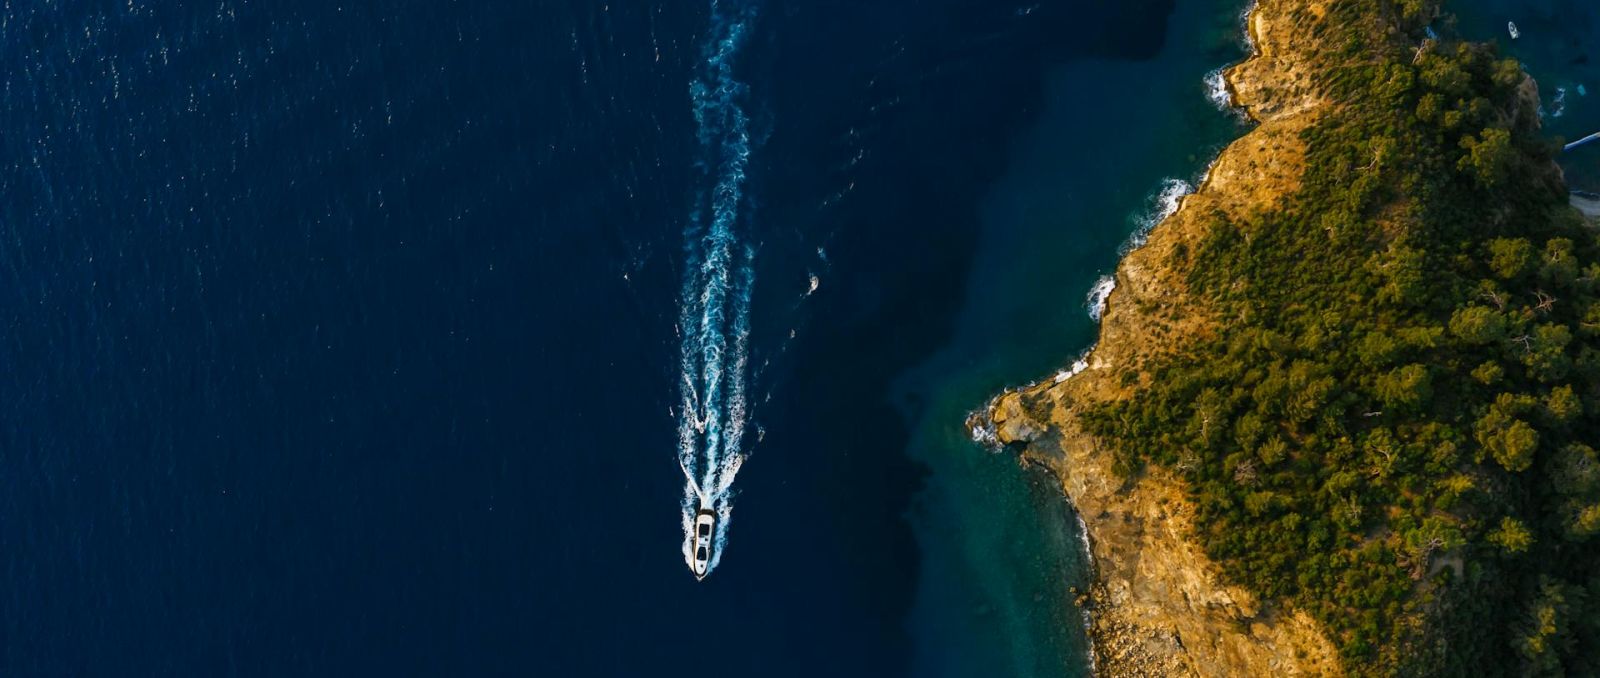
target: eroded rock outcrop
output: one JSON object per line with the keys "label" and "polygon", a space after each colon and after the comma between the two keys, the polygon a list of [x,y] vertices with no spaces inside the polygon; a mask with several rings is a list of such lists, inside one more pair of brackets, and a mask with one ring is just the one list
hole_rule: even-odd
{"label": "eroded rock outcrop", "polygon": [[1278,206],[1299,186],[1306,154],[1299,134],[1327,108],[1303,64],[1315,48],[1308,37],[1325,15],[1323,3],[1300,0],[1262,0],[1247,19],[1257,54],[1227,72],[1231,92],[1259,126],[1223,150],[1202,187],[1120,264],[1096,348],[1087,358],[1087,368],[1070,378],[1003,395],[989,409],[990,422],[998,442],[1024,446],[1023,455],[1054,470],[1086,525],[1096,572],[1090,599],[1092,641],[1099,673],[1108,676],[1307,676],[1342,674],[1334,647],[1308,614],[1262,604],[1250,591],[1223,583],[1219,569],[1190,537],[1194,512],[1179,480],[1156,467],[1126,481],[1114,471],[1111,450],[1080,428],[1076,416],[1089,404],[1132,395],[1123,377],[1143,362],[1225,326],[1186,291],[1179,253],[1196,251],[1210,221],[1200,217],[1218,212],[1236,218]]}

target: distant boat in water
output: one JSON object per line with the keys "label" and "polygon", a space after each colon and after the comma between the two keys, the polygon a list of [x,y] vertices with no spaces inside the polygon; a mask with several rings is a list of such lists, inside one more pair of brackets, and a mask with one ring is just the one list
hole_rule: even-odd
{"label": "distant boat in water", "polygon": [[1516,24],[1508,21],[1507,28],[1511,39],[1515,40],[1520,38],[1520,31]]}

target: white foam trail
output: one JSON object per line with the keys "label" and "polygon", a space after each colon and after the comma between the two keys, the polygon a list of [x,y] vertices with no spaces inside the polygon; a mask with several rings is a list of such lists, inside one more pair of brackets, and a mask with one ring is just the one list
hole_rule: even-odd
{"label": "white foam trail", "polygon": [[734,61],[747,39],[753,9],[737,1],[711,0],[711,23],[707,41],[702,47],[702,64],[690,90],[702,158],[699,165],[709,187],[691,217],[686,237],[687,267],[680,297],[681,365],[678,460],[686,478],[682,503],[683,553],[687,564],[694,565],[694,516],[702,507],[714,510],[719,515],[714,551],[707,570],[719,564],[731,515],[731,485],[744,459],[742,448],[748,412],[746,400],[751,293],[754,281],[753,250],[742,242],[739,234],[751,145],[750,122],[742,104],[749,88],[735,77]]}

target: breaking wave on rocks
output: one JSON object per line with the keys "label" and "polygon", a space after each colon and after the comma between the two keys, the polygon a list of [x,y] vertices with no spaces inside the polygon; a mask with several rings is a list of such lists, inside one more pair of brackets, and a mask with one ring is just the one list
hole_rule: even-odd
{"label": "breaking wave on rocks", "polygon": [[1163,181],[1160,189],[1148,199],[1146,210],[1130,218],[1135,229],[1122,247],[1119,255],[1124,257],[1129,253],[1145,244],[1151,230],[1177,212],[1181,206],[1183,199],[1194,192],[1195,188],[1190,182],[1175,178],[1168,178]]}
{"label": "breaking wave on rocks", "polygon": [[1098,322],[1102,317],[1107,300],[1116,286],[1116,280],[1114,275],[1108,274],[1100,277],[1089,291],[1086,301],[1089,317]]}

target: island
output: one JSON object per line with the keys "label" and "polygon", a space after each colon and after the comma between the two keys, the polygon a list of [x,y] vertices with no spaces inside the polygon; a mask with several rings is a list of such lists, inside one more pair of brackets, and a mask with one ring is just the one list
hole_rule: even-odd
{"label": "island", "polygon": [[1572,205],[1556,157],[1561,144],[1541,134],[1537,86],[1515,61],[1459,37],[1439,0],[1260,0],[1246,19],[1254,55],[1225,74],[1234,100],[1258,124],[1219,155],[1202,186],[1120,263],[1096,344],[1073,371],[997,397],[971,424],[1058,476],[1087,533],[1095,583],[1083,598],[1097,673],[1105,676],[1487,675],[1600,675],[1600,322],[1600,244],[1595,227]]}

